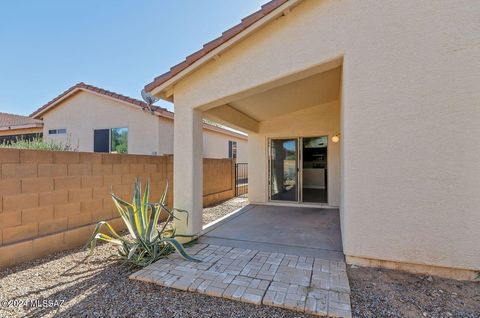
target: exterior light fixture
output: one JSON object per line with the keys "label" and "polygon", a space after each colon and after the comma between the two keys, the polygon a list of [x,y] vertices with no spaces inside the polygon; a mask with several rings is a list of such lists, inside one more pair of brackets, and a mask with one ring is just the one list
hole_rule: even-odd
{"label": "exterior light fixture", "polygon": [[337,135],[332,136],[331,141],[334,143],[338,143],[340,139],[340,134],[335,134]]}

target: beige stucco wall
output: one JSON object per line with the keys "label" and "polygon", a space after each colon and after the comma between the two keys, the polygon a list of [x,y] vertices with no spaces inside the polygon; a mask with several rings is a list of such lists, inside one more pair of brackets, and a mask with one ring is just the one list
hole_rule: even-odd
{"label": "beige stucco wall", "polygon": [[174,121],[169,118],[158,117],[159,121],[158,129],[159,149],[159,154],[173,154],[173,129]]}
{"label": "beige stucco wall", "polygon": [[[93,133],[94,129],[118,128],[128,127],[128,152],[132,154],[146,154],[150,155],[154,153],[161,155],[173,153],[173,141],[174,121],[169,118],[160,117],[141,110],[137,107],[112,99],[89,92],[80,92],[63,102],[54,109],[48,112],[43,116],[44,124],[43,132],[45,138],[64,143],[69,142],[80,151],[93,152]],[[210,130],[203,129],[204,158],[228,158],[228,140],[237,141],[238,149],[238,158],[247,163],[247,140]],[[51,135],[47,134],[49,129],[63,129],[67,129],[67,134]]]}
{"label": "beige stucco wall", "polygon": [[271,119],[260,123],[259,133],[253,133],[249,135],[249,176],[249,200],[253,203],[264,203],[268,202],[268,187],[267,183],[268,171],[268,138],[291,138],[319,136],[328,136],[328,149],[327,153],[328,171],[327,183],[328,193],[328,204],[331,206],[340,206],[340,148],[339,143],[331,143],[331,137],[339,133],[340,126],[339,109],[339,102],[335,102],[319,105],[286,115]]}
{"label": "beige stucco wall", "polygon": [[203,129],[203,152],[205,158],[228,158],[229,153],[228,144],[230,140],[237,142],[237,162],[247,163],[248,157],[247,140],[233,136],[224,134],[214,131],[207,129]]}
{"label": "beige stucco wall", "polygon": [[[43,116],[44,124],[44,138],[65,143],[69,139],[71,144],[75,147],[78,145],[78,150],[90,152],[93,151],[94,133],[94,129],[121,128],[125,127],[128,128],[128,152],[132,154],[156,154],[172,153],[170,147],[170,153],[164,146],[160,147],[159,135],[157,132],[161,129],[159,123],[158,116],[142,111],[131,105],[123,103],[119,101],[88,92],[79,92]],[[48,134],[48,129],[62,129],[67,128],[67,134],[53,135]],[[170,136],[161,139],[173,140],[173,129],[162,132]]]}
{"label": "beige stucco wall", "polygon": [[342,189],[340,200],[344,249],[346,255],[403,262],[461,268],[480,269],[480,216],[478,212],[480,181],[480,112],[478,108],[480,97],[480,3],[469,1],[355,1],[310,1],[306,0],[287,15],[273,22],[178,83],[174,88],[176,109],[192,109],[221,100],[228,104],[229,98],[258,86],[313,67],[338,57],[343,57],[341,121],[342,133],[341,179]]}

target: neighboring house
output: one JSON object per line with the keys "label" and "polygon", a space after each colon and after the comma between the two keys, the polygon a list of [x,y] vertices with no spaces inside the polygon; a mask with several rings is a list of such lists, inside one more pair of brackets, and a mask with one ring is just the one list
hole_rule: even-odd
{"label": "neighboring house", "polygon": [[[43,130],[44,138],[60,143],[68,143],[80,151],[113,152],[127,152],[133,154],[163,155],[173,153],[173,113],[161,107],[153,106],[149,109],[147,104],[141,101],[112,92],[90,85],[79,83],[61,94],[51,101],[34,112],[29,116],[44,122]],[[247,162],[247,136],[212,124],[203,123],[204,139],[204,157],[211,158],[237,158],[237,162]]]}
{"label": "neighboring house", "polygon": [[204,117],[249,133],[249,200],[253,203],[274,205],[339,207],[344,254],[348,263],[369,264],[415,270],[430,270],[435,273],[480,271],[480,143],[480,66],[480,3],[441,1],[324,1],[274,0],[263,6],[261,10],[247,17],[145,87],[146,91],[175,103],[176,124],[174,138],[174,203],[176,207],[190,211],[189,222],[181,220],[176,223],[179,233],[193,235],[202,231],[202,135],[201,122]]}
{"label": "neighboring house", "polygon": [[34,119],[30,117],[13,114],[5,113],[0,112],[0,144],[4,143],[8,143],[12,141],[19,139],[23,139],[30,140],[36,137],[42,137],[43,124],[41,120]]}

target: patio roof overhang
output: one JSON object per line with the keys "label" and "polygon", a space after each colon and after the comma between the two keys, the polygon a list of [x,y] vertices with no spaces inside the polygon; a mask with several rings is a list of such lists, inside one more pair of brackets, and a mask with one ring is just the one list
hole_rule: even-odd
{"label": "patio roof overhang", "polygon": [[267,84],[256,87],[248,91],[228,97],[223,101],[218,101],[214,104],[206,105],[200,107],[205,117],[220,123],[248,132],[258,132],[260,123],[266,120],[311,107],[339,100],[341,83],[341,60],[336,60],[319,68],[315,68],[292,75]]}

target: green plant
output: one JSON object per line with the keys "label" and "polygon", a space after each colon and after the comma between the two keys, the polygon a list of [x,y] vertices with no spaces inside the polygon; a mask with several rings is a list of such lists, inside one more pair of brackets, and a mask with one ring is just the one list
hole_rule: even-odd
{"label": "green plant", "polygon": [[73,147],[68,138],[65,144],[61,143],[57,143],[51,140],[43,140],[41,136],[37,136],[32,139],[24,139],[20,138],[13,141],[8,142],[4,142],[0,144],[0,148],[5,148],[26,149],[39,150],[62,151],[77,151],[77,148]]}
{"label": "green plant", "polygon": [[[183,235],[175,235],[175,230],[171,223],[175,217],[173,212],[188,213],[187,211],[178,209],[170,209],[165,206],[165,201],[168,189],[168,183],[166,186],[160,201],[156,203],[149,203],[148,200],[150,188],[148,180],[142,197],[141,190],[141,183],[137,178],[134,188],[133,202],[129,203],[112,194],[112,198],[119,213],[128,230],[131,238],[119,235],[108,222],[102,221],[98,223],[87,245],[92,253],[96,245],[97,240],[100,240],[112,243],[118,246],[119,255],[124,262],[131,266],[137,266],[144,267],[170,254],[176,250],[183,258],[192,261],[198,261],[187,254],[181,243],[175,238]],[[159,229],[158,224],[162,210],[166,213],[167,218]],[[107,234],[100,232],[105,226]]]}

